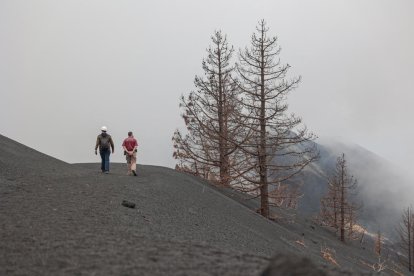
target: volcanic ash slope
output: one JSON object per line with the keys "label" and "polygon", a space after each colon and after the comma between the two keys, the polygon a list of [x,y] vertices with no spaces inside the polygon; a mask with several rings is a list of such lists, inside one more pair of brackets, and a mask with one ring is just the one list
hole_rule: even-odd
{"label": "volcanic ash slope", "polygon": [[[71,165],[40,153],[0,135],[0,240],[0,275],[216,275],[259,275],[266,267],[271,256],[276,253],[304,254],[304,249],[296,243],[300,236],[275,223],[265,219],[246,207],[196,178],[166,168],[151,166],[138,166],[138,177],[126,176],[125,164],[112,164],[110,175],[100,174],[98,164],[83,164]],[[318,266],[324,262],[317,253],[309,256]],[[124,199],[136,204],[135,208],[127,208],[121,205]]]}

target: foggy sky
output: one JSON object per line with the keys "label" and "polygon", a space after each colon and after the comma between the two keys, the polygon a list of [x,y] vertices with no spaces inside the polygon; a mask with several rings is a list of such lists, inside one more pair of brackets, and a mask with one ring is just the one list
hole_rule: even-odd
{"label": "foggy sky", "polygon": [[281,59],[292,66],[290,77],[302,75],[302,82],[289,98],[290,110],[303,118],[308,128],[321,137],[338,137],[358,144],[406,169],[411,169],[414,152],[413,134],[414,69],[414,2],[410,0],[387,1],[375,0],[312,1],[308,0],[204,1],[133,1],[73,0],[69,1],[41,0],[36,1],[0,0],[0,133],[45,153],[68,162],[98,162],[99,158],[93,154],[95,140],[101,126],[106,125],[117,146],[113,161],[123,162],[121,143],[129,130],[133,131],[139,143],[138,163],[173,167],[171,136],[176,128],[184,129],[178,105],[180,96],[194,89],[194,75],[202,73],[201,65],[214,30],[222,30],[236,49],[247,46],[258,21],[263,18],[268,22],[270,34],[278,36],[282,48]]}

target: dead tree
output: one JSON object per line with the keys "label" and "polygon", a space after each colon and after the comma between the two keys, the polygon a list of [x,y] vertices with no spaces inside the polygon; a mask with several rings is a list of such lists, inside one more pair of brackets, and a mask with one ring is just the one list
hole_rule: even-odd
{"label": "dead tree", "polygon": [[229,186],[234,178],[233,168],[241,164],[235,161],[237,148],[235,144],[229,142],[230,138],[240,135],[241,128],[234,122],[240,117],[237,97],[238,87],[233,76],[234,67],[231,63],[233,52],[233,47],[228,45],[226,36],[218,31],[211,37],[212,45],[207,50],[207,58],[203,60],[202,67],[206,77],[196,76],[194,82],[196,89],[186,97],[182,96],[180,106],[184,111],[182,115],[187,128],[188,134],[184,135],[178,130],[174,133],[173,140],[175,150],[173,155],[178,161],[176,168],[206,178],[224,186]]}
{"label": "dead tree", "polygon": [[327,195],[321,199],[321,207],[320,218],[323,224],[333,228],[340,233],[340,241],[345,242],[345,231],[352,234],[356,219],[356,213],[359,208],[355,203],[353,203],[350,196],[356,191],[357,183],[353,176],[349,175],[346,159],[344,153],[342,156],[338,157],[335,170],[328,179],[328,188]]}
{"label": "dead tree", "polygon": [[274,205],[272,206],[280,207],[286,209],[297,209],[298,204],[299,200],[303,195],[300,191],[300,186],[294,185],[282,184],[280,183],[274,187],[270,192],[269,190],[269,205]]}
{"label": "dead tree", "polygon": [[374,252],[378,255],[376,256],[381,256],[382,252],[383,242],[383,237],[381,231],[378,231],[376,236]]}
{"label": "dead tree", "polygon": [[316,137],[307,131],[306,127],[302,126],[302,119],[287,113],[288,106],[286,102],[286,97],[299,83],[300,77],[288,79],[287,75],[290,65],[281,63],[279,58],[280,48],[277,42],[277,38],[268,36],[268,28],[264,20],[261,20],[251,38],[251,47],[240,51],[237,69],[241,84],[243,113],[241,124],[245,127],[248,140],[244,142],[237,141],[238,146],[242,148],[245,155],[245,171],[240,173],[250,186],[248,191],[257,194],[260,198],[261,205],[260,212],[264,217],[269,217],[269,192],[272,191],[274,185],[282,184],[297,174],[318,156],[316,144],[311,142]]}
{"label": "dead tree", "polygon": [[414,272],[414,215],[412,207],[407,207],[403,212],[402,216],[402,220],[397,230],[400,238],[400,243],[399,243],[402,254],[399,254],[398,257],[402,265],[408,268],[409,272]]}
{"label": "dead tree", "polygon": [[332,182],[330,178],[328,181],[328,188],[327,195],[321,199],[321,210],[319,215],[321,222],[325,225],[333,228],[338,231],[339,227],[339,190],[339,186],[333,180]]}

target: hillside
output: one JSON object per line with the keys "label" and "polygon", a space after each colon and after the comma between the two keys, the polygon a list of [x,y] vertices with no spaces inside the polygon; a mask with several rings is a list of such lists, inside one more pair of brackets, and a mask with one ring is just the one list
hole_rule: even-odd
{"label": "hillside", "polygon": [[330,140],[318,144],[318,148],[320,152],[320,159],[305,169],[298,179],[303,182],[302,189],[304,195],[299,204],[299,212],[303,214],[314,215],[319,212],[320,197],[325,194],[327,185],[326,177],[334,168],[338,156],[344,153],[349,167],[349,172],[358,180],[358,192],[356,200],[362,207],[359,217],[360,222],[371,231],[375,232],[379,230],[387,234],[389,238],[395,238],[395,227],[399,223],[401,216],[401,210],[410,204],[411,195],[414,191],[412,187],[410,188],[411,181],[407,174],[402,171],[386,160],[362,147],[355,144]]}
{"label": "hillside", "polygon": [[[264,219],[246,206],[241,194],[228,190],[218,189],[199,179],[167,168],[152,166],[138,166],[138,177],[126,177],[124,164],[113,164],[110,175],[100,174],[98,164],[81,164],[71,165],[47,156],[0,135],[0,223],[1,227],[0,238],[0,275],[259,275],[267,266],[272,256],[282,254],[292,259],[306,256],[329,275],[370,275],[370,269],[360,261],[370,264],[376,262],[371,250],[338,242],[332,233],[319,227],[306,219],[298,219],[292,224],[280,224]],[[350,272],[341,272],[322,257],[321,249],[329,248],[341,268]],[[136,203],[136,209],[126,208],[120,204],[124,199]]]}

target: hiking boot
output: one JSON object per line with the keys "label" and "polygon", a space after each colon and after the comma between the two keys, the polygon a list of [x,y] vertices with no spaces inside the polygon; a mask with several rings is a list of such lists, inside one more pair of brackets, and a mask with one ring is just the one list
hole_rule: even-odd
{"label": "hiking boot", "polygon": [[132,170],[133,175],[136,176],[137,176],[136,171],[134,170]]}

